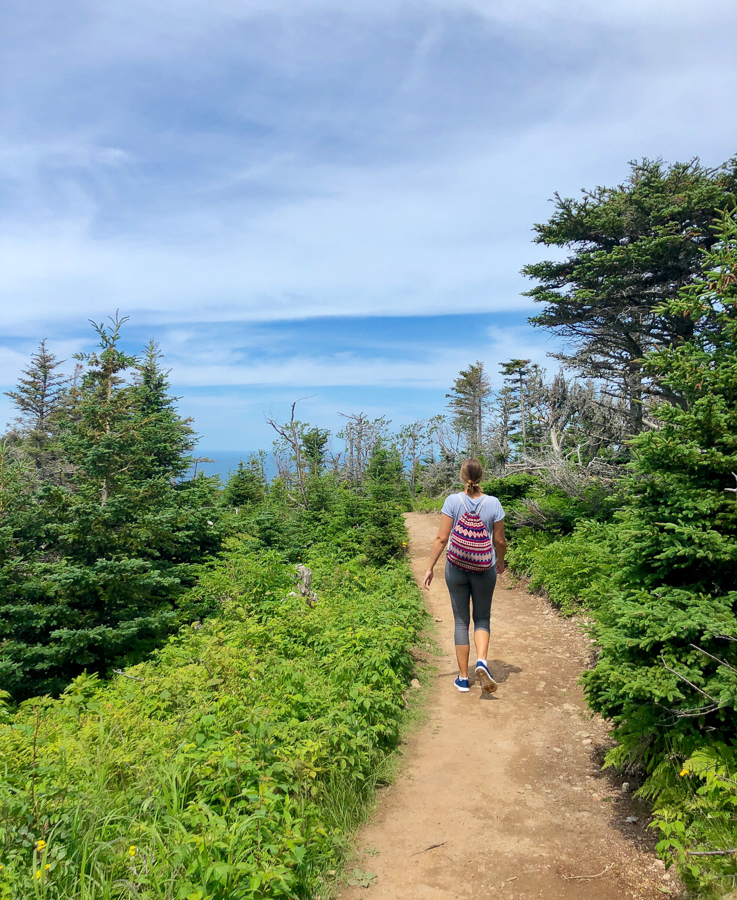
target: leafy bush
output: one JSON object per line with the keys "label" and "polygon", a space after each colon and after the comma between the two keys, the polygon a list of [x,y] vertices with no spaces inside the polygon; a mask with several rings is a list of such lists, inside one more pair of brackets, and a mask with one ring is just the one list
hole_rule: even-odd
{"label": "leafy bush", "polygon": [[611,525],[584,520],[576,526],[572,534],[555,539],[555,534],[540,532],[517,533],[507,555],[507,561],[513,571],[530,577],[530,590],[544,590],[553,604],[568,616],[584,606],[590,609],[598,606],[610,591],[610,578],[615,565],[613,549],[616,533]]}
{"label": "leafy bush", "polygon": [[732,885],[735,869],[732,853],[704,857],[689,855],[693,849],[734,848],[735,812],[737,808],[737,754],[734,747],[717,742],[699,750],[677,767],[673,765],[674,760],[668,757],[657,767],[640,793],[655,800],[653,826],[659,829],[661,837],[658,847],[660,854],[678,864],[682,874],[689,887],[706,892],[711,896],[715,887],[721,897],[723,888]]}
{"label": "leafy bush", "polygon": [[334,866],[347,816],[371,794],[382,758],[396,745],[405,689],[414,669],[410,652],[425,616],[419,592],[406,565],[379,570],[324,554],[311,558],[320,603],[310,610],[294,592],[294,576],[273,551],[250,552],[233,543],[221,560],[202,575],[196,592],[222,611],[197,628],[187,626],[149,661],[133,667],[107,685],[91,674],[78,677],[58,700],[42,698],[27,701],[14,715],[6,711],[0,727],[0,750],[5,766],[0,788],[1,897],[12,900],[36,896],[56,900],[123,898],[210,900],[311,897],[326,870]]}
{"label": "leafy bush", "polygon": [[504,507],[505,502],[518,500],[528,496],[535,490],[539,483],[540,477],[526,473],[518,473],[487,480],[481,486],[484,493],[497,497]]}
{"label": "leafy bush", "polygon": [[514,527],[529,527],[539,531],[560,534],[570,534],[578,522],[585,519],[592,519],[605,522],[611,520],[615,510],[621,499],[611,485],[606,485],[594,478],[583,478],[573,491],[567,491],[550,483],[544,473],[539,479],[535,489],[527,496],[516,502],[512,508],[510,517]]}

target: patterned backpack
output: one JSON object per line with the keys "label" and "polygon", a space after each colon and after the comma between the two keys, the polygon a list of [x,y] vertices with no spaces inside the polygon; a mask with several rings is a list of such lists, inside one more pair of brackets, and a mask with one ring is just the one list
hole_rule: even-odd
{"label": "patterned backpack", "polygon": [[447,552],[447,559],[460,569],[473,572],[480,572],[490,570],[492,563],[493,553],[492,542],[488,531],[480,517],[479,512],[486,498],[485,496],[475,513],[466,507],[466,511],[460,517],[452,531]]}

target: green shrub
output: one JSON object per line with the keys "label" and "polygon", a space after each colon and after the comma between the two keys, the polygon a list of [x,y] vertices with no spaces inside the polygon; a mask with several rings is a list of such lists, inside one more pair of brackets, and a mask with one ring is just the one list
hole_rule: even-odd
{"label": "green shrub", "polygon": [[530,495],[540,482],[540,477],[526,473],[518,473],[485,481],[481,486],[484,493],[497,497],[504,507],[505,502],[515,501]]}
{"label": "green shrub", "polygon": [[374,449],[367,470],[366,490],[368,495],[365,507],[366,525],[364,544],[364,551],[367,559],[371,564],[380,566],[406,555],[407,535],[401,512],[403,508],[411,507],[411,502],[403,475],[401,459],[396,451],[389,450],[380,443]]}
{"label": "green shrub", "polygon": [[0,784],[0,897],[21,900],[34,896],[57,900],[165,900],[233,900],[310,897],[322,886],[321,876],[336,863],[348,816],[371,795],[383,757],[395,747],[404,708],[403,693],[414,671],[410,652],[425,616],[419,592],[406,565],[378,569],[324,555],[310,558],[320,602],[310,610],[295,592],[295,577],[272,550],[254,554],[232,543],[222,560],[204,572],[196,591],[222,610],[197,628],[187,626],[149,661],[128,670],[107,685],[86,674],[76,679],[59,699],[41,698],[27,701],[14,715],[0,707],[0,754],[5,764]]}
{"label": "green shrub", "polygon": [[530,590],[545,590],[553,605],[569,616],[583,606],[589,609],[598,607],[610,592],[610,579],[615,563],[613,548],[617,533],[612,525],[590,521],[579,522],[572,534],[557,538],[553,534],[542,532],[518,533],[510,547],[507,558],[512,571],[530,577]]}
{"label": "green shrub", "polygon": [[[718,244],[706,255],[703,281],[687,289],[661,313],[704,324],[692,340],[652,355],[647,366],[684,400],[682,405],[663,404],[656,412],[661,426],[634,439],[634,459],[623,510],[617,522],[619,551],[611,598],[597,611],[596,636],[603,652],[595,670],[585,673],[585,688],[591,707],[614,722],[618,745],[608,758],[613,765],[641,765],[650,777],[643,789],[669,810],[666,838],[676,834],[683,852],[675,853],[687,877],[692,863],[703,882],[712,876],[737,875],[737,862],[733,855],[698,858],[683,866],[687,850],[721,850],[725,847],[703,845],[717,838],[694,812],[699,805],[671,790],[685,759],[697,778],[696,760],[703,760],[720,747],[732,747],[737,739],[737,503],[732,493],[737,462],[737,218],[725,215]],[[698,795],[719,820],[723,838],[733,848],[737,839],[734,797],[716,778],[701,784]]]}

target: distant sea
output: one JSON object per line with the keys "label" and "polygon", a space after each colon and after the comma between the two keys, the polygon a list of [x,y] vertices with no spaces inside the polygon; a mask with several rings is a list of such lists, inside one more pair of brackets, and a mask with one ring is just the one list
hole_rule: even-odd
{"label": "distant sea", "polygon": [[207,475],[219,475],[222,481],[226,481],[230,472],[235,471],[240,460],[245,460],[251,451],[209,450],[197,447],[193,454],[194,458],[201,457],[206,457],[215,461],[211,463],[197,463],[197,473],[203,472]]}

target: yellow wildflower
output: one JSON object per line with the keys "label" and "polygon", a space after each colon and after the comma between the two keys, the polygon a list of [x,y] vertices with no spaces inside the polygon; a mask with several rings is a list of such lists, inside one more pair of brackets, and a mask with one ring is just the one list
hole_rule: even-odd
{"label": "yellow wildflower", "polygon": [[40,869],[36,871],[36,878],[39,879],[41,878],[41,871]]}
{"label": "yellow wildflower", "polygon": [[129,848],[129,855],[132,859],[136,854],[136,847],[132,845]]}
{"label": "yellow wildflower", "polygon": [[46,864],[45,866],[45,870],[49,870],[50,868],[50,864]]}
{"label": "yellow wildflower", "polygon": [[42,851],[47,845],[45,841],[41,839],[36,842],[36,850],[38,851]]}
{"label": "yellow wildflower", "polygon": [[683,777],[687,775],[688,774],[688,770],[684,768],[683,768],[680,773],[680,776]]}

